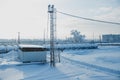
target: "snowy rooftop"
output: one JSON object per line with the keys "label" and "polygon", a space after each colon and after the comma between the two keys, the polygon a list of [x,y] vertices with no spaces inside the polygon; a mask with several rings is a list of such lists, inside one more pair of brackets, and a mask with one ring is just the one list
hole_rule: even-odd
{"label": "snowy rooftop", "polygon": [[38,45],[34,45],[24,44],[20,44],[19,47],[22,48],[43,48],[43,46]]}
{"label": "snowy rooftop", "polygon": [[21,44],[20,46],[19,44],[19,49],[26,52],[27,51],[46,51],[46,48],[42,46],[36,45],[25,45]]}

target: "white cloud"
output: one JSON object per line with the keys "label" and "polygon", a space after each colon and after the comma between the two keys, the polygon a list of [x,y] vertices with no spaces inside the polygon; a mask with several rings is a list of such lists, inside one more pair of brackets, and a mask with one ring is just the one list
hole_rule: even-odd
{"label": "white cloud", "polygon": [[107,12],[112,10],[112,7],[102,7],[99,9],[101,13],[101,11],[104,12],[102,11]]}
{"label": "white cloud", "polygon": [[120,7],[116,7],[118,8],[100,8],[102,14],[102,11],[106,11],[106,13],[103,13],[105,14],[95,16],[96,19],[103,20],[111,21],[116,22],[120,22]]}

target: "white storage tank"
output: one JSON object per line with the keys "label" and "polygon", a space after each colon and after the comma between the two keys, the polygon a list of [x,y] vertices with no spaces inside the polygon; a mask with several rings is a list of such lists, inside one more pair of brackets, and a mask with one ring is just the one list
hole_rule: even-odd
{"label": "white storage tank", "polygon": [[19,58],[23,63],[26,62],[40,62],[45,63],[46,61],[47,49],[45,47],[36,45],[19,45]]}

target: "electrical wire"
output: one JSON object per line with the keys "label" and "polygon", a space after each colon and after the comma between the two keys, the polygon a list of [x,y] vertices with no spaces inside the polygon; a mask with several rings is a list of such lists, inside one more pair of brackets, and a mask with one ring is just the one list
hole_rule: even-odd
{"label": "electrical wire", "polygon": [[120,23],[116,22],[106,21],[102,20],[98,20],[89,18],[82,17],[70,14],[58,11],[57,12],[62,14],[65,15],[73,17],[82,19],[86,20],[99,22],[112,24],[120,25]]}

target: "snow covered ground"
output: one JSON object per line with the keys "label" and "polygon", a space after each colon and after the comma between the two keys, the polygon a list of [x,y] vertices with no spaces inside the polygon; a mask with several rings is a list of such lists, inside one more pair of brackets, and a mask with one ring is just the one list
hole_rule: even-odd
{"label": "snow covered ground", "polygon": [[120,80],[120,46],[102,46],[97,49],[72,50],[66,50],[63,52],[61,52],[61,63],[56,63],[56,68],[50,67],[49,63],[44,64],[40,63],[26,63],[22,64],[17,58],[17,51],[12,51],[6,54],[0,54],[0,80],[18,80],[22,79],[27,80]]}

